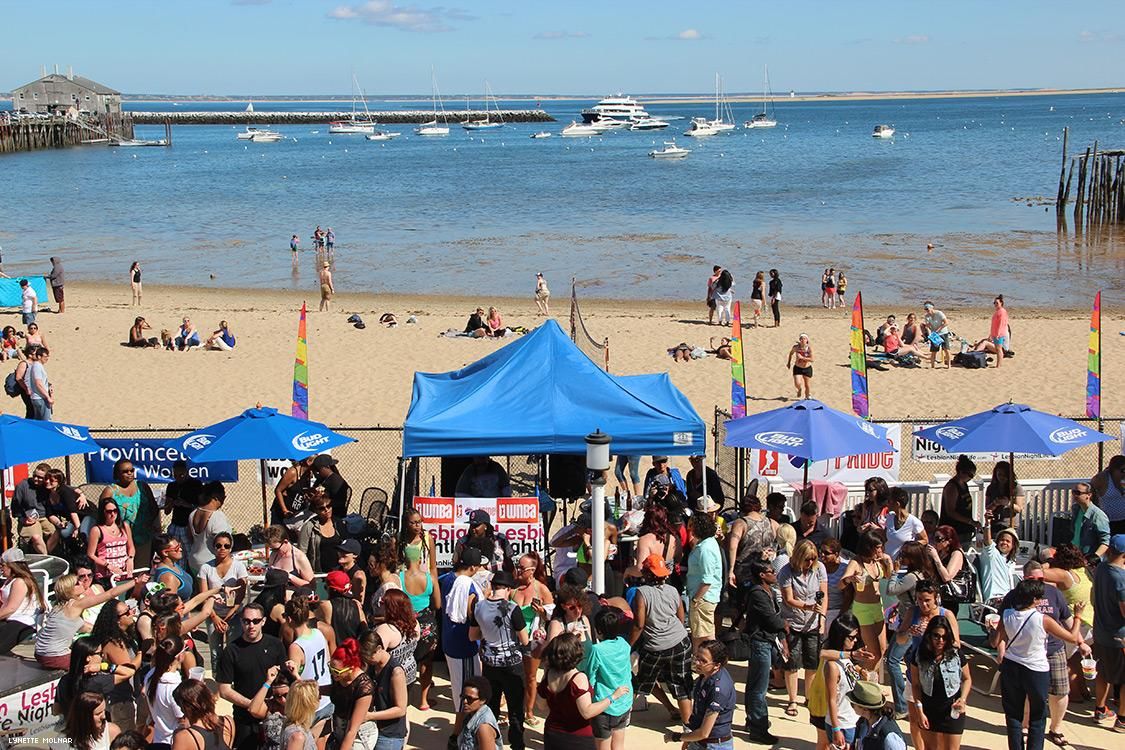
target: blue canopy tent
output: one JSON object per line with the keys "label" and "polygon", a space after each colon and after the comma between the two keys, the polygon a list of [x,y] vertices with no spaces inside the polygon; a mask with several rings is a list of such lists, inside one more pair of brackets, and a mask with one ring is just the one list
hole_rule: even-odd
{"label": "blue canopy tent", "polygon": [[627,455],[661,454],[678,455],[703,454],[705,447],[705,423],[682,393],[674,387],[666,374],[613,377],[593,363],[552,319],[524,337],[461,369],[445,373],[415,373],[412,400],[404,425],[403,457],[539,454],[586,454],[585,437],[597,427],[613,437],[612,453]]}

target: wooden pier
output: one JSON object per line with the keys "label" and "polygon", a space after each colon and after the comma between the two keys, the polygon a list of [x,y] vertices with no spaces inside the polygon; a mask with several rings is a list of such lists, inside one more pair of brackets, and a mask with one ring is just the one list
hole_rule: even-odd
{"label": "wooden pier", "polygon": [[1104,225],[1125,224],[1125,149],[1100,149],[1097,140],[1080,156],[1070,158],[1068,170],[1067,154],[1068,128],[1064,128],[1062,161],[1056,205],[1059,218],[1064,221],[1067,204],[1071,202],[1070,192],[1072,181],[1077,178],[1073,207],[1073,218],[1076,232]]}
{"label": "wooden pier", "polygon": [[[174,125],[260,125],[323,124],[352,118],[353,112],[264,112],[260,111],[216,112],[138,112],[130,112],[134,124],[162,124],[169,122]],[[370,113],[370,119],[381,124],[404,124],[429,122],[436,118],[431,110],[410,110],[406,111],[379,111]],[[554,118],[541,109],[500,111],[499,116],[505,123],[554,122]],[[483,110],[459,110],[437,115],[439,121],[449,124],[458,124],[467,120],[497,119],[497,111],[487,112]]]}
{"label": "wooden pier", "polygon": [[44,119],[22,119],[0,125],[0,154],[56,148],[64,148],[91,143],[103,143],[113,139],[124,140],[133,139],[133,120],[127,115],[108,115],[103,117],[74,120],[63,117]]}

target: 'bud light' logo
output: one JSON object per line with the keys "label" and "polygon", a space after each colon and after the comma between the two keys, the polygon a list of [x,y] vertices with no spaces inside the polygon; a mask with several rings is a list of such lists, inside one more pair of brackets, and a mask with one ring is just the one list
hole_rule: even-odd
{"label": "'bud light' logo", "polygon": [[1079,441],[1087,435],[1087,431],[1079,427],[1070,427],[1057,429],[1051,432],[1049,436],[1050,442],[1061,445],[1068,445]]}
{"label": "'bud light' logo", "polygon": [[781,431],[768,431],[755,434],[755,440],[761,443],[772,447],[783,448],[799,447],[805,444],[805,439],[801,436],[793,433]]}
{"label": "'bud light' logo", "polygon": [[85,441],[89,439],[88,436],[84,435],[78,428],[65,425],[56,426],[57,432],[69,438],[81,441]]}
{"label": "'bud light' logo", "polygon": [[942,438],[950,440],[957,440],[963,438],[965,434],[964,430],[956,426],[945,426],[937,429],[935,435]]}
{"label": "'bud light' logo", "polygon": [[302,432],[292,438],[291,443],[296,450],[308,453],[315,452],[319,446],[323,445],[329,441],[328,436],[318,432]]}
{"label": "'bud light' logo", "polygon": [[193,435],[184,440],[183,447],[186,451],[199,451],[211,444],[214,440],[215,436],[207,434],[202,433]]}
{"label": "'bud light' logo", "polygon": [[864,420],[857,420],[860,427],[863,431],[873,437],[879,437],[873,425],[868,422]]}

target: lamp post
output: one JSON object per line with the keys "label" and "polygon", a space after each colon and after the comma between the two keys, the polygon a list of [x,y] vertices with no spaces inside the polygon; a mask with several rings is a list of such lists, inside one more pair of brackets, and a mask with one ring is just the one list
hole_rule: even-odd
{"label": "lamp post", "polygon": [[604,474],[609,468],[609,461],[611,437],[597,429],[594,433],[587,435],[585,439],[587,448],[586,461],[588,471],[593,473],[591,481],[591,505],[592,587],[595,594],[603,594],[605,590],[605,572],[606,550],[605,525],[605,479]]}

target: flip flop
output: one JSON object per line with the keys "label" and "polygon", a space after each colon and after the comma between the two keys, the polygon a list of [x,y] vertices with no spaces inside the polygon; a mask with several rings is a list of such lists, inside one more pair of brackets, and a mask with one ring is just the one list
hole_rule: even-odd
{"label": "flip flop", "polygon": [[794,717],[798,715],[798,710],[796,702],[789,702],[785,709],[784,708],[784,713],[788,716]]}
{"label": "flip flop", "polygon": [[1063,748],[1071,747],[1071,745],[1061,732],[1047,732],[1044,737],[1057,746]]}

